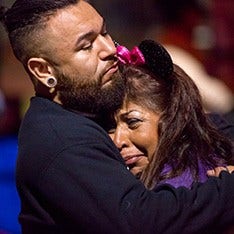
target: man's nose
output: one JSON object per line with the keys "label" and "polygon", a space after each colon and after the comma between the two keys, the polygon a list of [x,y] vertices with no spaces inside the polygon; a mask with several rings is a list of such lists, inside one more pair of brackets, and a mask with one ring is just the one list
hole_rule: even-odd
{"label": "man's nose", "polygon": [[98,39],[100,44],[100,50],[99,55],[102,60],[113,59],[114,57],[117,58],[116,55],[116,47],[113,41],[110,36],[104,36],[100,35]]}

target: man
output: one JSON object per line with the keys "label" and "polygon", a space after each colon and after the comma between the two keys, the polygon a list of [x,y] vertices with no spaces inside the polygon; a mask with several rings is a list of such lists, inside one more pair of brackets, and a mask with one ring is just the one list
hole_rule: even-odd
{"label": "man", "polygon": [[19,135],[19,152],[17,164],[17,186],[21,201],[21,212],[19,216],[23,234],[50,233],[181,233],[195,233],[209,230],[216,231],[231,223],[234,219],[234,175],[223,172],[220,179],[212,178],[202,186],[198,185],[190,191],[163,186],[156,191],[147,191],[144,187],[128,170],[115,146],[105,131],[91,119],[101,114],[108,113],[118,107],[121,102],[122,91],[124,86],[118,71],[115,46],[106,30],[104,20],[89,3],[83,0],[16,0],[13,6],[3,17],[15,55],[21,61],[33,82],[36,95],[31,99],[31,103],[22,123]]}

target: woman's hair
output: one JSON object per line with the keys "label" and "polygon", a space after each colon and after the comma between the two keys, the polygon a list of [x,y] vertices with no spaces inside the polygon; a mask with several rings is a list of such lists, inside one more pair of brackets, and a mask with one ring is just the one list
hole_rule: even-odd
{"label": "woman's hair", "polygon": [[[192,172],[195,182],[198,177],[198,167],[200,162],[209,167],[214,167],[224,163],[230,163],[232,159],[232,145],[227,138],[220,133],[209,120],[203,109],[200,95],[198,89],[188,75],[178,66],[174,64],[173,70],[168,77],[163,78],[153,72],[146,66],[138,67],[130,65],[125,65],[123,69],[122,73],[126,80],[126,85],[125,102],[130,101],[147,108],[160,115],[158,130],[159,139],[156,151],[147,167],[141,175],[141,179],[148,188],[153,188],[155,184],[162,180],[175,177],[183,173],[185,169],[189,168]],[[161,174],[166,163],[173,169],[165,174]]]}

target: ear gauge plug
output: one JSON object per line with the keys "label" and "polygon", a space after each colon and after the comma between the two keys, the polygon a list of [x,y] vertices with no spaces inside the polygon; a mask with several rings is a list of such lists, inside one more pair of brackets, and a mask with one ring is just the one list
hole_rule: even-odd
{"label": "ear gauge plug", "polygon": [[57,84],[57,79],[54,77],[48,77],[46,80],[46,85],[50,88],[54,88]]}

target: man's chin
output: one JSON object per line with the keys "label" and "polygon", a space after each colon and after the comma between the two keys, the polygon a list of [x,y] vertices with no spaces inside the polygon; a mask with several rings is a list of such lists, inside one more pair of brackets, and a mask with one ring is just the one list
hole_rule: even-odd
{"label": "man's chin", "polygon": [[106,80],[104,84],[99,84],[95,83],[91,84],[87,83],[86,87],[80,87],[74,83],[65,83],[63,90],[60,90],[60,95],[61,103],[67,108],[87,113],[98,114],[102,112],[110,112],[115,111],[118,106],[122,103],[124,87],[124,81],[120,75],[118,71],[113,74],[106,75]]}

